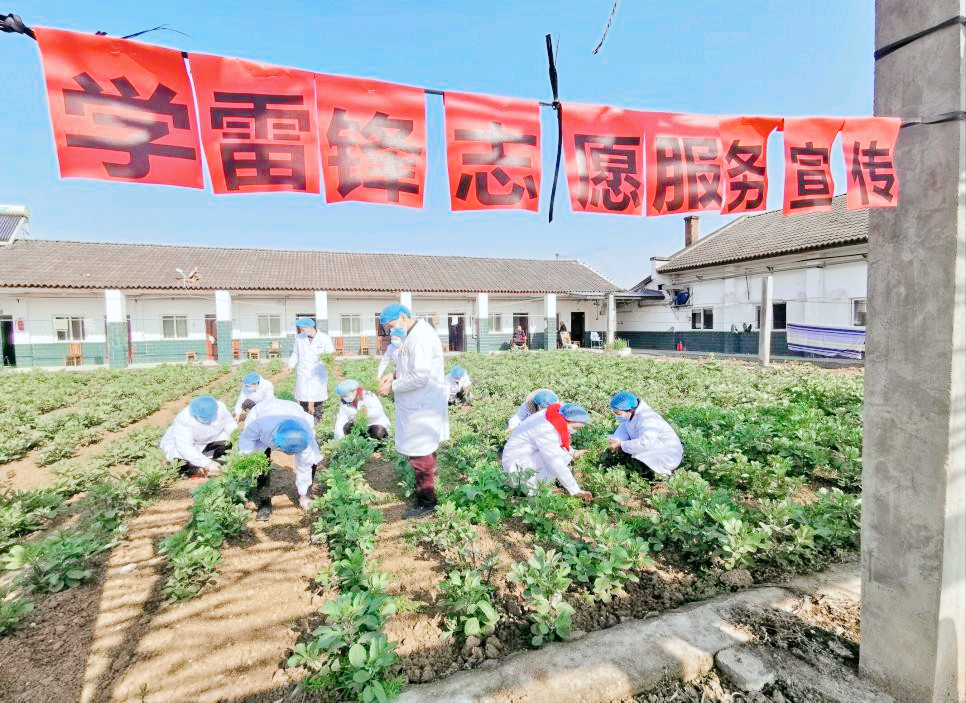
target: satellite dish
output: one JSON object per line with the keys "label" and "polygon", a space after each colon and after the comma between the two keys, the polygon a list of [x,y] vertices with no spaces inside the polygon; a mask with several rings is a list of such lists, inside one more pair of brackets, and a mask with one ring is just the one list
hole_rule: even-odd
{"label": "satellite dish", "polygon": [[675,294],[674,299],[674,304],[680,306],[687,304],[690,297],[689,291],[680,291]]}

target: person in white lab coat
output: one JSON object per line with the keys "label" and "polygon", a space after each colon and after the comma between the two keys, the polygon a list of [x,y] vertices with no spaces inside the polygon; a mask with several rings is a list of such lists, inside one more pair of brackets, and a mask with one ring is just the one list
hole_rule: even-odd
{"label": "person in white lab coat", "polygon": [[407,513],[407,517],[420,517],[433,511],[437,501],[435,486],[437,461],[436,452],[441,442],[449,438],[447,391],[444,379],[442,346],[435,330],[425,321],[413,319],[410,310],[401,304],[392,304],[383,309],[379,323],[390,329],[403,329],[407,333],[397,357],[395,374],[386,374],[381,378],[377,393],[385,398],[393,393],[395,404],[395,446],[398,452],[408,457],[416,478],[415,504]]}
{"label": "person in white lab coat", "polygon": [[357,380],[351,379],[345,379],[338,384],[335,391],[340,398],[339,408],[335,422],[333,437],[337,440],[350,433],[360,410],[364,412],[368,428],[368,434],[380,444],[386,440],[390,426],[390,422],[379,399],[375,394],[365,390]]}
{"label": "person in white lab coat", "polygon": [[527,397],[522,404],[518,407],[517,412],[508,420],[508,428],[513,431],[521,422],[534,413],[546,408],[553,403],[560,402],[557,394],[551,390],[542,388],[533,390]]}
{"label": "person in white lab coat", "polygon": [[[293,401],[271,399],[256,404],[249,412],[244,429],[238,438],[238,451],[242,454],[262,451],[269,455],[273,449],[295,456],[295,482],[300,507],[307,512],[311,505],[310,493],[316,466],[322,457],[313,429],[313,417]],[[262,521],[268,520],[271,510],[271,499],[268,490],[270,472],[259,477],[256,487],[257,520]]]}
{"label": "person in white lab coat", "polygon": [[395,364],[396,357],[399,349],[405,337],[405,331],[400,328],[392,330],[389,336],[389,342],[378,367],[376,377],[381,378],[390,364]]}
{"label": "person in white lab coat", "polygon": [[178,413],[171,425],[161,438],[160,445],[168,461],[181,460],[185,462],[181,469],[182,473],[206,477],[220,475],[221,465],[218,461],[227,451],[231,434],[238,425],[225,405],[211,396],[201,396],[193,399],[189,405]]}
{"label": "person in white lab coat", "polygon": [[253,371],[245,375],[242,381],[243,383],[241,391],[233,409],[233,413],[236,420],[240,420],[241,416],[244,411],[243,406],[246,400],[256,403],[269,399],[275,398],[273,383],[267,379],[261,377],[258,373]]}
{"label": "person in white lab coat", "polygon": [[670,476],[681,463],[683,456],[683,445],[677,434],[667,421],[633,393],[625,390],[615,393],[610,400],[610,408],[620,422],[614,433],[609,436],[609,449],[613,451],[619,450],[629,455],[659,476],[664,477]]}
{"label": "person in white lab coat", "polygon": [[583,407],[572,403],[562,405],[554,403],[544,409],[532,414],[515,429],[507,441],[502,452],[502,464],[507,473],[532,470],[536,472],[528,481],[529,486],[534,489],[539,481],[558,482],[571,495],[578,496],[588,503],[592,498],[591,493],[581,489],[573,475],[570,465],[573,460],[587,451],[585,450],[571,450],[570,434],[589,423],[589,415]]}
{"label": "person in white lab coat", "polygon": [[292,353],[288,361],[288,367],[296,369],[296,380],[294,394],[295,398],[307,413],[311,402],[314,422],[318,423],[322,415],[324,402],[328,395],[327,382],[328,378],[326,366],[320,359],[321,354],[334,352],[334,347],[328,335],[317,331],[314,319],[300,316],[295,323],[299,333],[295,339]]}
{"label": "person in white lab coat", "polygon": [[472,385],[468,372],[463,368],[459,366],[454,366],[449,372],[446,377],[446,381],[448,389],[448,402],[452,405],[459,404],[472,405],[471,385]]}

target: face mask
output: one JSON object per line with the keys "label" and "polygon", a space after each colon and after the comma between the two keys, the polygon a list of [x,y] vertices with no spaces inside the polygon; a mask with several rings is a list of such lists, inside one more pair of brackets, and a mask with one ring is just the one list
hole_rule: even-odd
{"label": "face mask", "polygon": [[395,336],[391,338],[390,343],[394,346],[400,346],[402,342],[402,338],[397,336]]}
{"label": "face mask", "polygon": [[255,391],[257,387],[257,383],[256,385],[244,385],[244,388],[245,392],[251,393]]}
{"label": "face mask", "polygon": [[616,411],[615,416],[620,420],[624,420],[628,419],[631,415],[631,411]]}

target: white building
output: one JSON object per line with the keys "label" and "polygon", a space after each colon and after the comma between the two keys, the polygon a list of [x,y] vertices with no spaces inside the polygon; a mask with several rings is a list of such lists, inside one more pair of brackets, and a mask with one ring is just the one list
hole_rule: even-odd
{"label": "white building", "polygon": [[637,301],[621,301],[618,306],[618,336],[627,339],[633,348],[672,349],[680,343],[686,350],[730,353],[757,353],[763,276],[773,276],[773,354],[788,354],[784,332],[787,323],[864,330],[866,309],[868,233],[868,210],[847,211],[845,194],[834,198],[831,212],[785,216],[778,210],[742,217],[702,238],[698,234],[698,216],[685,218],[685,247],[669,257],[652,257],[651,274],[631,290],[649,295]]}

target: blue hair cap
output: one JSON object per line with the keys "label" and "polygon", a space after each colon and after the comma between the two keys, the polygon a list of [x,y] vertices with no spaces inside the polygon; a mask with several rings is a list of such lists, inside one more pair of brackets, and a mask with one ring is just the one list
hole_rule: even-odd
{"label": "blue hair cap", "polygon": [[218,405],[216,399],[211,396],[201,396],[192,400],[189,406],[189,414],[204,424],[211,424],[217,416],[218,410]]}
{"label": "blue hair cap", "polygon": [[272,436],[272,441],[280,451],[290,454],[297,454],[303,451],[310,445],[311,431],[307,424],[294,419],[286,419],[277,426]]}
{"label": "blue hair cap", "polygon": [[249,372],[244,376],[242,380],[244,385],[250,385],[259,383],[263,378],[256,372]]}
{"label": "blue hair cap", "polygon": [[336,392],[339,396],[343,396],[353,392],[361,387],[361,385],[357,380],[351,379],[345,379],[336,386]]}
{"label": "blue hair cap", "polygon": [[461,378],[467,375],[467,371],[462,367],[458,366],[454,366],[450,371],[450,375],[454,378]]}
{"label": "blue hair cap", "polygon": [[411,317],[411,312],[409,308],[399,303],[394,303],[386,306],[382,311],[380,317],[380,324],[384,326],[400,317],[400,315],[406,315],[407,317]]}
{"label": "blue hair cap", "polygon": [[623,390],[615,393],[610,400],[609,407],[613,410],[629,411],[635,409],[640,402],[637,396],[629,391]]}
{"label": "blue hair cap", "polygon": [[534,394],[531,401],[537,410],[543,409],[554,403],[558,402],[559,399],[556,393],[549,389],[539,389]]}
{"label": "blue hair cap", "polygon": [[307,317],[299,317],[296,321],[296,328],[306,328],[315,327],[316,323],[314,319]]}
{"label": "blue hair cap", "polygon": [[560,409],[560,413],[568,422],[583,423],[589,423],[590,419],[587,410],[575,403],[566,403]]}

